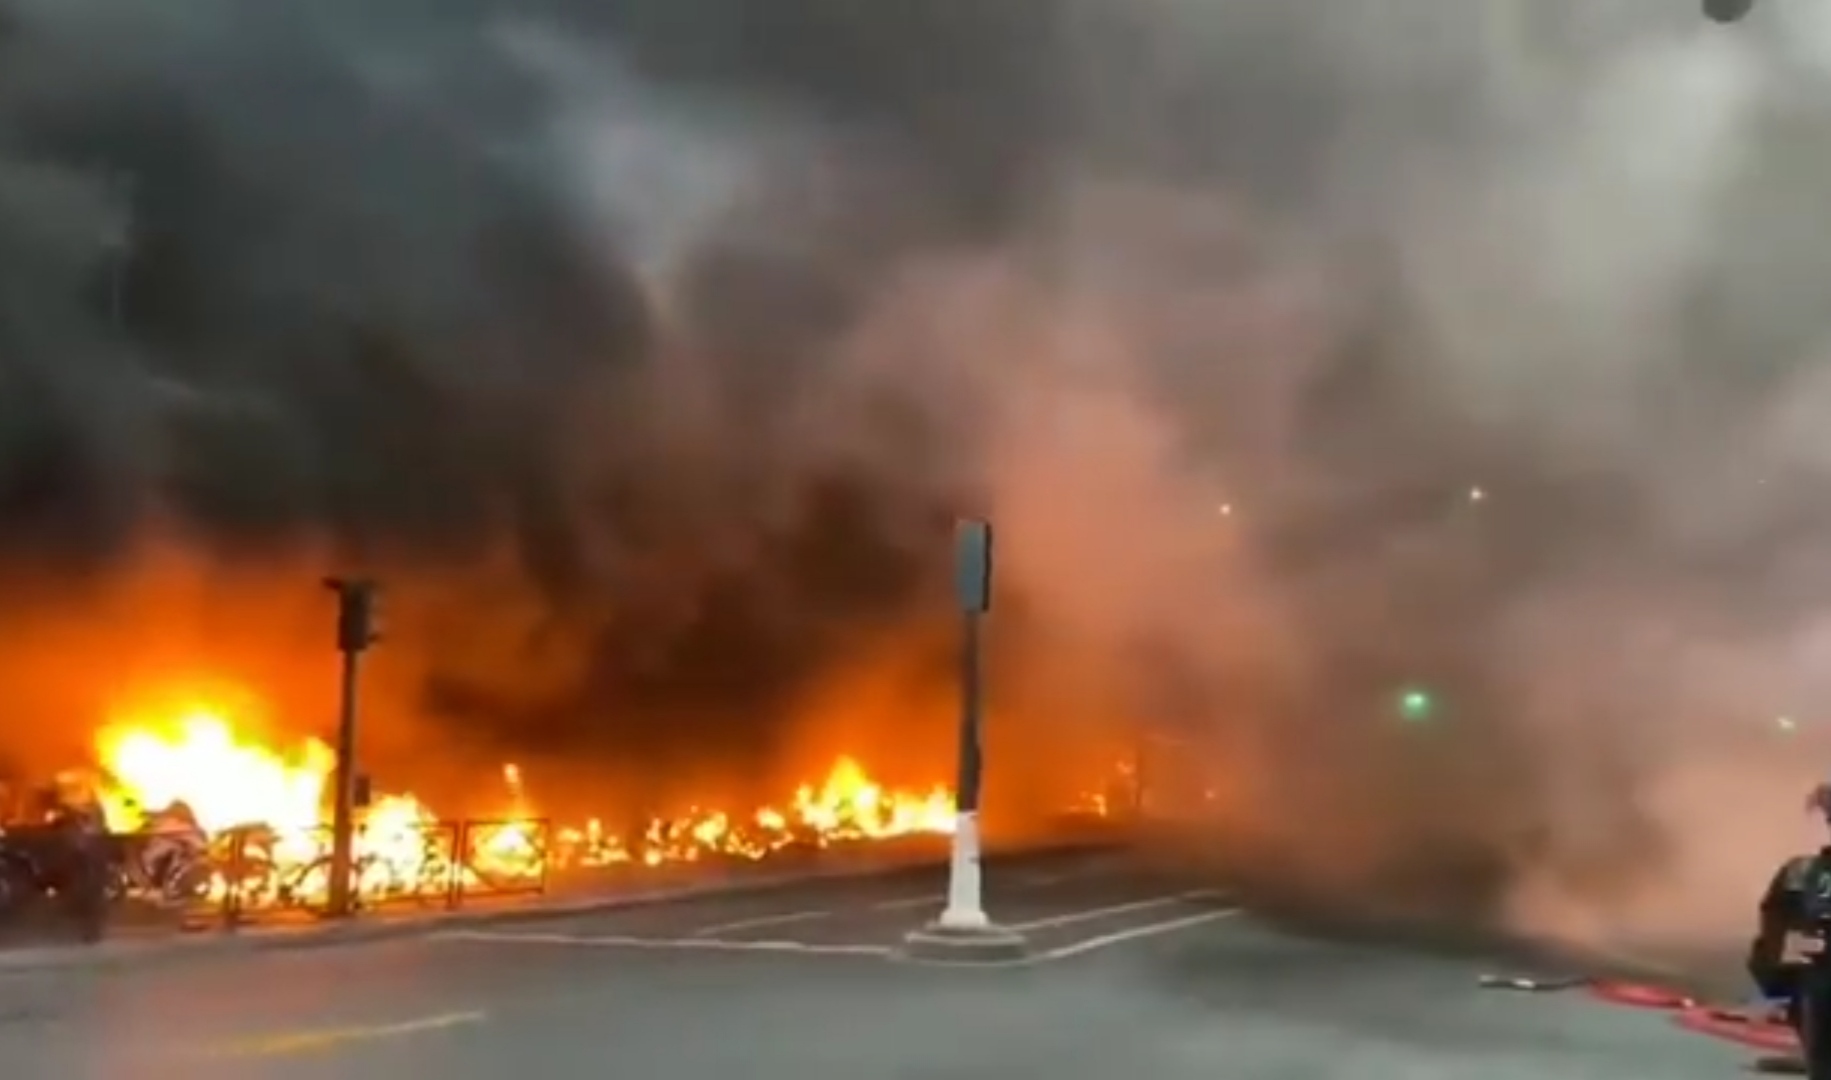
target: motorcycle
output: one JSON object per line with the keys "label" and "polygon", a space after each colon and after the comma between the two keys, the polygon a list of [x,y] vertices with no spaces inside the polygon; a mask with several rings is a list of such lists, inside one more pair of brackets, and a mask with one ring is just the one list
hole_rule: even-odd
{"label": "motorcycle", "polygon": [[207,836],[196,834],[129,834],[110,837],[110,869],[108,891],[110,900],[117,902],[128,899],[147,901],[159,906],[179,906],[203,900],[208,896],[216,875],[216,868],[210,854]]}

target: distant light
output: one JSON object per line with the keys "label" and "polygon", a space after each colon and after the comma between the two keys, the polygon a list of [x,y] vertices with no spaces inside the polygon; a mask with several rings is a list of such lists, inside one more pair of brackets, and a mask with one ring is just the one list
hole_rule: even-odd
{"label": "distant light", "polygon": [[1232,503],[1221,503],[1217,509],[1219,516],[1227,517],[1232,516],[1234,509]]}
{"label": "distant light", "polygon": [[1777,727],[1782,731],[1787,732],[1792,732],[1797,730],[1797,722],[1793,717],[1784,715],[1776,718],[1775,722]]}
{"label": "distant light", "polygon": [[1484,502],[1488,495],[1482,487],[1476,486],[1470,488],[1468,492],[1468,498],[1470,502]]}
{"label": "distant light", "polygon": [[1419,722],[1429,719],[1435,709],[1435,703],[1430,693],[1422,688],[1411,688],[1402,692],[1398,699],[1398,707],[1401,718],[1408,722]]}

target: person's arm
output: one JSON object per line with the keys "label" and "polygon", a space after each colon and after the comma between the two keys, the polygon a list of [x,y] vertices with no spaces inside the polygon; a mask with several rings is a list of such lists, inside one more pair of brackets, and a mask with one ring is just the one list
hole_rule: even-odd
{"label": "person's arm", "polygon": [[1800,889],[1803,882],[1806,859],[1802,858],[1787,860],[1774,874],[1764,892],[1759,905],[1760,916],[1763,924],[1773,921],[1788,924],[1798,920],[1800,912]]}
{"label": "person's arm", "polygon": [[1799,882],[1801,870],[1797,860],[1789,860],[1776,871],[1763,894],[1758,907],[1758,929],[1749,946],[1747,968],[1751,977],[1767,996],[1774,997],[1783,996],[1786,989],[1786,972],[1790,969],[1786,951],[1789,930],[1794,928],[1799,919]]}

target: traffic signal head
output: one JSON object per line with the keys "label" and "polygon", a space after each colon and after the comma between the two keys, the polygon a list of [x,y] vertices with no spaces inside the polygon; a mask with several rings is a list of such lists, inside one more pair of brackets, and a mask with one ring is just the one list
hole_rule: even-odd
{"label": "traffic signal head", "polygon": [[337,594],[338,603],[337,644],[339,650],[348,653],[362,652],[380,639],[378,601],[379,590],[372,581],[331,578],[326,580],[326,586]]}

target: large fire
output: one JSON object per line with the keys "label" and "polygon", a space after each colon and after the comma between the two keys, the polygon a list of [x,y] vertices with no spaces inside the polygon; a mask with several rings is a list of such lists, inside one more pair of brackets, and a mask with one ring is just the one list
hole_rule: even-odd
{"label": "large fire", "polygon": [[[625,864],[650,867],[720,856],[757,860],[784,848],[952,831],[953,795],[939,785],[927,791],[889,790],[874,781],[858,763],[842,756],[819,782],[806,783],[780,804],[747,811],[695,807],[622,835],[596,820],[554,828],[539,818],[517,765],[504,765],[498,820],[466,826],[442,823],[433,809],[410,793],[378,794],[361,811],[355,846],[355,884],[359,896],[431,895],[458,885],[498,885],[537,880],[553,868]],[[134,834],[158,829],[167,809],[180,802],[217,848],[233,848],[233,856],[218,852],[213,891],[234,891],[245,905],[311,902],[328,891],[331,840],[328,818],[336,756],[316,738],[281,747],[256,738],[227,707],[193,704],[162,715],[129,714],[102,727],[95,744],[99,773],[91,785],[112,831]]]}

